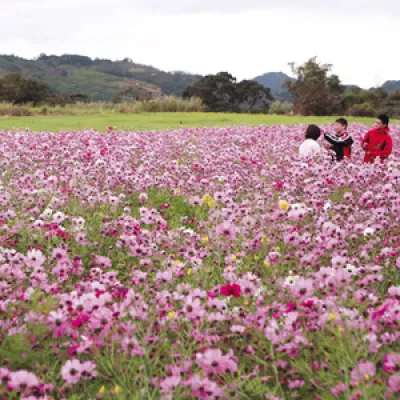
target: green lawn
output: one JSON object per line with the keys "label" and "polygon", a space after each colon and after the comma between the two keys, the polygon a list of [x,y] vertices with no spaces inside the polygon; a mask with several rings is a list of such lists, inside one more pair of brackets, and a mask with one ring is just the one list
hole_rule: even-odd
{"label": "green lawn", "polygon": [[[120,130],[159,130],[171,128],[178,128],[181,124],[186,127],[207,126],[223,126],[247,124],[248,125],[255,125],[294,124],[301,123],[305,124],[314,123],[318,124],[327,123],[332,123],[336,117],[298,117],[267,115],[235,114],[209,113],[143,113],[141,114],[107,114],[72,116],[43,116],[21,117],[0,117],[0,130],[11,130],[28,128],[33,131],[81,130],[87,128],[92,128],[101,131],[106,131],[110,125]],[[372,118],[350,118],[350,122],[357,122],[364,123],[371,125],[375,119]]]}

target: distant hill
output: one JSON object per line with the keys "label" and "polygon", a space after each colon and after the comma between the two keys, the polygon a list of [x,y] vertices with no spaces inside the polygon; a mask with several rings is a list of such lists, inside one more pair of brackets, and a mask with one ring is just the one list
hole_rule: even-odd
{"label": "distant hill", "polygon": [[284,83],[288,80],[293,80],[295,79],[281,72],[270,72],[254,78],[252,79],[265,87],[270,88],[273,96],[277,99],[287,101],[291,101],[292,99],[291,95],[288,90],[288,89],[283,87]]}
{"label": "distant hill", "polygon": [[30,60],[11,55],[0,55],[0,76],[11,72],[23,74],[24,76],[37,78],[46,83],[56,92],[74,94],[79,93],[88,95],[89,99],[94,101],[99,100],[109,101],[118,93],[131,88],[139,88],[151,92],[158,92],[160,88],[164,94],[180,96],[186,88],[199,80],[202,76],[180,72],[165,72],[153,67],[135,63],[127,58],[120,61],[113,61],[105,59],[93,59],[89,57],[77,55],[69,55],[55,56],[42,54],[38,59]]}
{"label": "distant hill", "polygon": [[388,92],[395,92],[395,91],[400,89],[400,81],[398,80],[387,80],[382,86],[383,89]]}

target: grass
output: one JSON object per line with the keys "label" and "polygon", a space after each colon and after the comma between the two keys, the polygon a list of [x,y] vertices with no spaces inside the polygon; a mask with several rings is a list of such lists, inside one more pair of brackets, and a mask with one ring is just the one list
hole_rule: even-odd
{"label": "grass", "polygon": [[[308,117],[250,114],[199,113],[153,113],[125,114],[109,113],[111,114],[91,115],[65,116],[43,116],[21,117],[0,117],[0,130],[15,130],[28,128],[33,131],[47,131],[80,130],[87,128],[94,129],[100,131],[106,131],[110,125],[120,130],[158,130],[178,128],[181,126],[187,127],[208,126],[228,126],[245,124],[248,125],[266,125],[285,124],[289,125],[301,123],[305,124],[314,123],[318,124],[331,123],[336,119],[334,116],[322,117]],[[351,118],[350,123],[356,122],[370,125],[374,122],[374,118]]]}

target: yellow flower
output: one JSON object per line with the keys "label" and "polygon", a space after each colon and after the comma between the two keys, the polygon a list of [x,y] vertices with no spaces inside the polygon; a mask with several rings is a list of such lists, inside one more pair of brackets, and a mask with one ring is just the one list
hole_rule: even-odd
{"label": "yellow flower", "polygon": [[344,329],[341,327],[339,327],[338,330],[340,333],[343,333]]}
{"label": "yellow flower", "polygon": [[259,256],[255,255],[254,258],[255,261],[258,261],[259,260]]}
{"label": "yellow flower", "polygon": [[278,205],[281,209],[287,211],[290,207],[289,203],[287,201],[283,200],[281,200]]}
{"label": "yellow flower", "polygon": [[279,251],[281,250],[279,246],[277,246],[276,249],[276,251],[280,252]]}
{"label": "yellow flower", "polygon": [[244,300],[244,305],[249,305],[249,301],[248,300]]}
{"label": "yellow flower", "polygon": [[106,387],[102,386],[99,391],[99,393],[104,393],[105,392],[105,388]]}
{"label": "yellow flower", "polygon": [[264,264],[267,268],[269,265],[269,263],[265,260],[264,259]]}
{"label": "yellow flower", "polygon": [[203,196],[203,200],[204,202],[208,202],[213,201],[213,197],[207,194]]}
{"label": "yellow flower", "polygon": [[261,243],[267,243],[268,244],[269,243],[269,239],[265,237],[262,237],[261,239]]}
{"label": "yellow flower", "polygon": [[236,256],[232,256],[231,260],[233,261],[231,262],[235,262],[237,258]]}
{"label": "yellow flower", "polygon": [[187,274],[189,277],[192,273],[192,269],[190,269],[192,268],[188,269]]}
{"label": "yellow flower", "polygon": [[121,392],[121,390],[120,386],[116,385],[113,390],[114,390],[115,393],[117,393]]}
{"label": "yellow flower", "polygon": [[208,242],[209,240],[209,238],[207,237],[203,237],[201,240],[202,244],[204,244]]}
{"label": "yellow flower", "polygon": [[177,265],[181,263],[181,261],[179,260],[174,260],[174,265]]}
{"label": "yellow flower", "polygon": [[370,378],[371,377],[367,374],[364,375],[366,376],[364,376],[366,380],[369,380]]}
{"label": "yellow flower", "polygon": [[175,311],[172,311],[168,312],[169,319],[170,317],[171,319],[174,318],[175,314]]}
{"label": "yellow flower", "polygon": [[174,189],[174,193],[175,195],[179,195],[180,194],[180,190],[181,189],[178,188]]}
{"label": "yellow flower", "polygon": [[328,320],[331,321],[336,320],[338,315],[335,313],[330,313],[328,317]]}
{"label": "yellow flower", "polygon": [[218,205],[217,204],[213,199],[209,201],[208,200],[207,204],[209,207],[210,208],[214,208]]}

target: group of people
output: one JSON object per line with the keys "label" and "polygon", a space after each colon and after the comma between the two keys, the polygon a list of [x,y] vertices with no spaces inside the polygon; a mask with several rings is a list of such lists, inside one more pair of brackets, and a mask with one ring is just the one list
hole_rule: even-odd
{"label": "group of people", "polygon": [[[362,140],[361,145],[365,153],[364,158],[364,163],[373,163],[378,156],[382,162],[389,157],[392,151],[392,139],[389,133],[389,116],[382,114],[377,117],[374,128],[367,133]],[[352,150],[352,146],[354,142],[351,136],[347,131],[348,127],[348,120],[341,118],[336,120],[333,126],[334,133],[324,133],[324,138],[326,142],[324,146],[327,150],[332,151],[333,157],[338,161],[342,160],[345,158],[351,158]],[[319,154],[323,149],[317,141],[320,137],[322,133],[321,129],[316,125],[309,125],[305,133],[305,140],[300,147],[299,151],[301,156],[309,157]]]}

